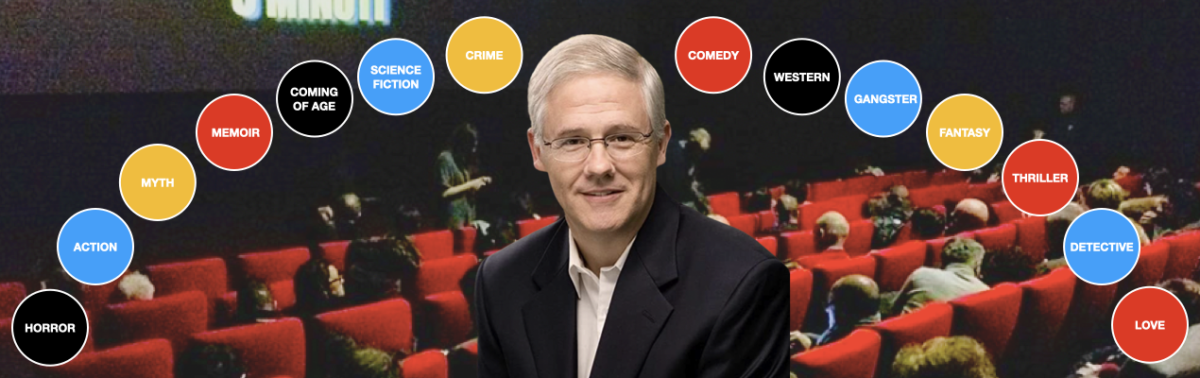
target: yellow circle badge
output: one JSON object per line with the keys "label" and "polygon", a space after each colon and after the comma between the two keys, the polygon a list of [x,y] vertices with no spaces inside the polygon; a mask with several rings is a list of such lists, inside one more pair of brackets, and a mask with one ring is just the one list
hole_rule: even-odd
{"label": "yellow circle badge", "polygon": [[171,146],[163,144],[152,144],[140,148],[131,154],[124,164],[120,174],[120,190],[123,200],[133,213],[144,219],[155,221],[162,221],[172,219],[185,210],[194,197],[196,186],[196,178],[194,169],[188,158],[179,150]]}
{"label": "yellow circle badge", "polygon": [[476,17],[461,24],[452,34],[447,44],[446,53],[447,65],[452,77],[464,88],[477,94],[488,94],[500,91],[511,83],[520,70],[523,58],[523,52],[520,40],[515,31],[506,23],[493,17]]}
{"label": "yellow circle badge", "polygon": [[940,163],[950,168],[961,171],[968,171],[982,168],[995,157],[1001,146],[1003,135],[1003,127],[1001,119],[997,111],[987,100],[972,94],[957,94],[945,99],[935,107],[928,119],[927,128],[927,140],[931,151]]}

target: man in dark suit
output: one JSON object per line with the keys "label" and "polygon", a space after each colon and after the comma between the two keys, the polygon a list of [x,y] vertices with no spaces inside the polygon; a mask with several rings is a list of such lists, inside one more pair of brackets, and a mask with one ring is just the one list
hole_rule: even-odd
{"label": "man in dark suit", "polygon": [[585,35],[571,38],[550,50],[532,74],[529,90],[529,111],[533,125],[526,134],[536,169],[547,172],[554,193],[565,214],[559,221],[514,243],[486,260],[479,268],[476,292],[481,377],[787,377],[788,271],[751,237],[673,202],[656,184],[656,167],[664,163],[671,132],[665,117],[662,83],[654,69],[632,47],[609,37]]}

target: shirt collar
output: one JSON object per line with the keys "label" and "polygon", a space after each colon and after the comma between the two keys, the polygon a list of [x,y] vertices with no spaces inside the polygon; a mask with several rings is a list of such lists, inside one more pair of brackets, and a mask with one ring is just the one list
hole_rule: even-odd
{"label": "shirt collar", "polygon": [[[593,274],[590,269],[586,266],[579,252],[572,233],[568,227],[569,251],[569,261],[568,272],[576,291],[578,298],[581,290],[578,274]],[[602,268],[602,272],[614,269],[618,271],[622,270],[625,262],[633,244],[636,239],[636,234],[613,266]]]}

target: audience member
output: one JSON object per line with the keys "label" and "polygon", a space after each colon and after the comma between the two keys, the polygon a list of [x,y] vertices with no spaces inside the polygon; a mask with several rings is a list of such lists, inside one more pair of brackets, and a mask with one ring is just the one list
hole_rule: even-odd
{"label": "audience member", "polygon": [[987,204],[980,200],[972,198],[960,200],[955,206],[953,210],[948,217],[946,235],[954,235],[963,232],[976,230],[982,228],[987,227],[991,217],[991,213]]}
{"label": "audience member", "polygon": [[1113,180],[1109,179],[1102,179],[1094,182],[1089,185],[1083,196],[1083,204],[1090,209],[1105,209],[1118,210],[1120,205],[1127,197],[1127,192],[1117,183]]}
{"label": "audience member", "polygon": [[1047,240],[1047,249],[1045,253],[1045,261],[1041,262],[1037,269],[1040,275],[1066,265],[1064,254],[1064,244],[1067,230],[1072,222],[1086,211],[1084,207],[1077,203],[1069,203],[1066,207],[1046,217],[1045,232]]}
{"label": "audience member", "polygon": [[355,240],[347,247],[345,292],[348,293],[347,300],[352,303],[367,303],[400,295],[403,283],[411,283],[421,264],[421,255],[408,239],[403,237],[394,238],[366,239]]}
{"label": "audience member", "polygon": [[816,221],[814,236],[816,238],[818,250],[825,251],[844,251],[844,245],[849,235],[850,229],[850,225],[843,215],[835,211],[830,211],[821,215]]}
{"label": "audience member", "polygon": [[237,298],[238,308],[236,318],[242,323],[247,323],[256,322],[260,323],[271,322],[280,316],[280,310],[276,301],[269,287],[261,281],[250,280],[237,292]]}
{"label": "audience member", "polygon": [[118,289],[123,295],[125,300],[132,301],[146,301],[154,299],[155,288],[150,279],[139,271],[131,271],[122,276],[118,284]]}
{"label": "audience member", "polygon": [[991,358],[981,343],[967,336],[954,336],[950,337],[936,337],[921,344],[913,344],[903,347],[897,354],[891,368],[891,376],[895,378],[996,378],[997,374]]}
{"label": "audience member", "polygon": [[948,301],[966,295],[988,290],[989,286],[979,279],[980,268],[985,252],[983,247],[973,239],[956,237],[948,240],[942,251],[942,269],[927,267],[920,267],[911,274],[905,282],[890,314],[909,313],[920,308],[926,303],[934,301]]}
{"label": "audience member", "polygon": [[232,347],[224,345],[198,344],[193,344],[182,352],[176,365],[176,376],[180,378],[246,378],[246,372],[236,352]]}
{"label": "audience member", "polygon": [[468,226],[476,220],[476,192],[492,182],[492,178],[488,176],[482,176],[476,177],[478,164],[477,150],[478,146],[478,133],[474,126],[468,123],[458,127],[452,132],[447,149],[443,150],[436,158],[437,164],[438,180],[443,189],[441,196],[446,202],[447,227],[452,228],[460,228]]}
{"label": "audience member", "polygon": [[815,345],[819,346],[828,344],[838,340],[848,335],[857,327],[876,323],[881,320],[879,287],[873,279],[866,276],[854,274],[843,277],[836,281],[829,291],[826,312],[830,322],[827,329],[815,338]]}
{"label": "audience member", "polygon": [[328,263],[323,258],[315,256],[299,267],[294,280],[294,288],[296,296],[296,312],[307,315],[314,315],[337,308],[345,294],[343,279],[336,267]]}
{"label": "audience member", "polygon": [[911,219],[911,224],[913,236],[917,239],[924,240],[939,238],[944,235],[945,227],[945,218],[943,214],[931,208],[920,208],[913,212]]}
{"label": "audience member", "polygon": [[1018,283],[1032,278],[1036,275],[1039,262],[1032,256],[1026,253],[1018,246],[1010,246],[1002,249],[988,251],[985,255],[981,270],[982,274],[981,280],[987,285],[992,286],[1006,282]]}
{"label": "audience member", "polygon": [[788,194],[782,194],[774,207],[774,211],[776,215],[774,230],[778,232],[794,231],[799,229],[798,219],[794,216],[798,207],[798,202],[797,198]]}
{"label": "audience member", "polygon": [[398,378],[398,366],[395,362],[399,357],[379,349],[359,345],[356,341],[347,336],[327,331],[325,341],[325,365],[328,369],[331,377],[356,378]]}
{"label": "audience member", "polygon": [[895,241],[901,230],[911,217],[913,213],[911,203],[908,198],[908,189],[902,185],[897,185],[869,200],[867,211],[874,224],[871,247],[877,249],[887,247]]}

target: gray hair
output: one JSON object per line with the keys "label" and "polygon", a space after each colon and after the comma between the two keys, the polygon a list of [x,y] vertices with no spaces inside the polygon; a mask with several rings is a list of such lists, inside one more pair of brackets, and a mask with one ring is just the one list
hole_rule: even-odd
{"label": "gray hair", "polygon": [[537,65],[531,76],[528,92],[528,110],[532,124],[531,128],[536,142],[543,143],[543,131],[546,102],[550,92],[558,85],[567,80],[581,74],[598,73],[611,73],[640,84],[654,138],[662,138],[665,132],[665,97],[662,82],[656,71],[637,51],[627,44],[613,38],[599,35],[579,35],[563,41],[550,50]]}

